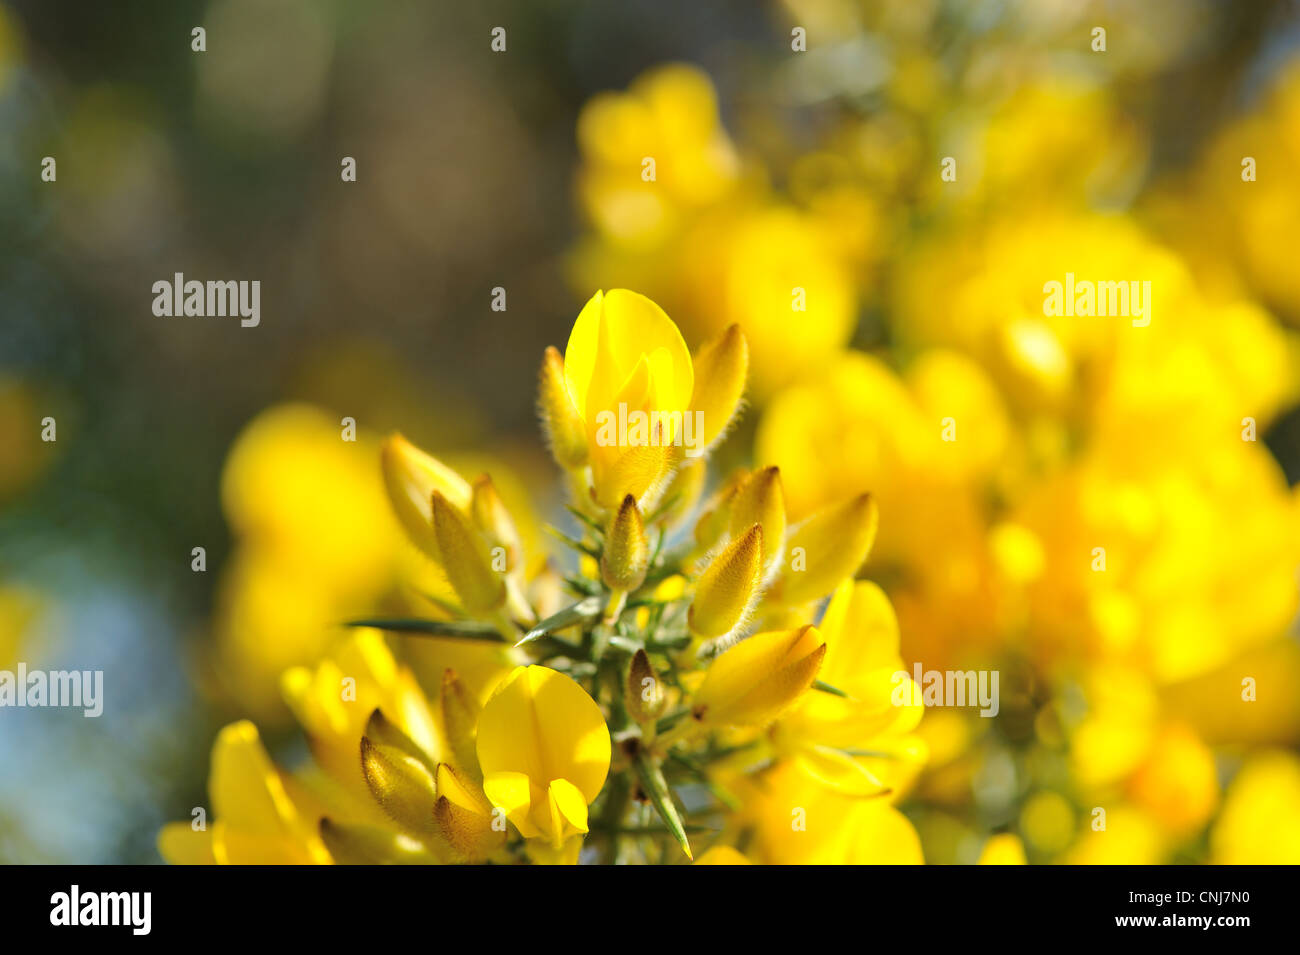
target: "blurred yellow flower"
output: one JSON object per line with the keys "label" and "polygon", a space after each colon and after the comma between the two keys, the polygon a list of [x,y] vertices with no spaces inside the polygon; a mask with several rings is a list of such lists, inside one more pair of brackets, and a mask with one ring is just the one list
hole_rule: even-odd
{"label": "blurred yellow flower", "polygon": [[1217,864],[1294,865],[1300,862],[1300,759],[1290,752],[1271,750],[1252,756],[1239,771],[1229,787],[1222,811],[1211,833],[1211,860]]}
{"label": "blurred yellow flower", "polygon": [[194,828],[199,821],[169,824],[159,833],[159,849],[165,860],[177,864],[208,863],[246,865],[285,864],[329,864],[332,860],[316,830],[314,820],[304,815],[289,794],[282,776],[272,763],[253,724],[244,720],[223,728],[214,745],[209,786],[213,818],[201,828]]}

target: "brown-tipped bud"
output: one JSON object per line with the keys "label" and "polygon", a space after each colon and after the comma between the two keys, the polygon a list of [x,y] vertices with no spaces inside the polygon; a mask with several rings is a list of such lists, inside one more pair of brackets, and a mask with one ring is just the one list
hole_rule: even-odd
{"label": "brown-tipped bud", "polygon": [[749,358],[747,342],[738,325],[732,324],[716,339],[704,345],[694,359],[695,383],[692,399],[692,409],[702,413],[703,429],[702,448],[711,449],[723,437],[740,408],[746,382]]}
{"label": "brown-tipped bud", "polygon": [[538,405],[544,431],[554,458],[560,466],[569,471],[587,463],[588,449],[585,425],[579,409],[575,407],[566,384],[563,358],[555,347],[547,347],[540,372]]}
{"label": "brown-tipped bud", "polygon": [[498,609],[504,604],[506,596],[504,569],[496,570],[484,541],[465,515],[451,504],[441,493],[435,490],[431,498],[432,521],[442,564],[447,577],[465,609],[471,613],[485,613]]}
{"label": "brown-tipped bud", "polygon": [[761,594],[763,531],[761,525],[753,524],[746,533],[735,539],[709,564],[697,584],[695,597],[688,611],[688,626],[694,635],[706,638],[718,637],[728,633],[741,623]]}
{"label": "brown-tipped bud", "polygon": [[493,825],[497,818],[480,785],[466,780],[445,762],[437,767],[436,781],[438,796],[434,810],[434,821],[459,862],[482,862],[504,845],[506,834],[504,816],[500,816],[500,825]]}
{"label": "brown-tipped bud", "polygon": [[755,523],[763,528],[763,566],[765,575],[779,559],[783,548],[786,526],[785,503],[779,468],[772,466],[755,471],[741,484],[731,501],[729,530],[732,537],[736,538]]}
{"label": "brown-tipped bud", "polygon": [[442,716],[443,732],[450,750],[454,766],[476,783],[481,783],[482,777],[478,761],[475,742],[478,716],[481,709],[477,701],[464,685],[454,670],[449,668],[444,671],[440,697]]}
{"label": "brown-tipped bud", "polygon": [[321,838],[334,861],[342,865],[422,864],[437,864],[442,860],[421,845],[403,836],[395,829],[368,825],[341,823],[326,817],[321,819],[319,827]]}
{"label": "brown-tipped bud", "polygon": [[478,477],[472,484],[472,496],[470,510],[474,523],[487,539],[491,556],[496,557],[498,547],[504,560],[505,572],[511,572],[521,565],[522,547],[516,527],[490,476],[485,474]]}
{"label": "brown-tipped bud", "polygon": [[620,506],[611,519],[606,534],[601,561],[601,574],[605,585],[613,591],[626,592],[634,590],[644,581],[648,569],[649,547],[642,516],[633,496],[629,494],[624,497]]}
{"label": "brown-tipped bud", "polygon": [[663,713],[667,704],[667,699],[657,673],[652,666],[644,649],[640,649],[633,656],[625,684],[625,705],[629,715],[636,723],[644,724],[657,720]]}
{"label": "brown-tipped bud", "polygon": [[427,760],[411,740],[376,711],[368,722],[366,735],[362,737],[360,751],[363,776],[374,798],[391,818],[410,832],[424,834],[433,831],[433,812],[436,795],[435,775]]}

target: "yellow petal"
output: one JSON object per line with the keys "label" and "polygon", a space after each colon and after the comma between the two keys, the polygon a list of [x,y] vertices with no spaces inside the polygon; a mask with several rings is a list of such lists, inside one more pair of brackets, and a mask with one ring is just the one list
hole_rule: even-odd
{"label": "yellow petal", "polygon": [[697,585],[695,597],[688,612],[688,626],[696,636],[708,638],[721,636],[730,632],[743,622],[760,593],[762,564],[761,560],[764,536],[760,525],[754,524],[744,533],[732,541],[706,568]]}
{"label": "yellow petal", "polygon": [[725,435],[741,406],[747,378],[749,358],[747,342],[738,325],[732,324],[717,338],[701,348],[694,361],[695,389],[691,399],[691,408],[702,413],[703,432],[701,446],[705,450],[712,449]]}
{"label": "yellow petal", "polygon": [[534,838],[542,835],[542,829],[532,820],[533,786],[527,773],[513,771],[486,772],[484,779],[484,792],[492,804],[502,810],[524,838]]}
{"label": "yellow petal", "polygon": [[802,770],[820,783],[841,794],[859,798],[879,796],[889,793],[889,788],[877,778],[861,760],[839,750],[826,746],[808,746],[799,751],[796,760]]}
{"label": "yellow petal", "polygon": [[484,542],[461,510],[457,509],[436,489],[431,498],[434,531],[444,570],[448,579],[465,609],[473,613],[487,613],[504,605],[506,591],[503,573],[494,570]]}
{"label": "yellow petal", "polygon": [[436,459],[417,448],[398,433],[385,440],[381,450],[381,463],[385,484],[394,512],[413,542],[430,557],[438,561],[439,555],[431,521],[430,499],[434,491],[438,491],[457,508],[464,509],[470,507],[471,488],[459,475]]}
{"label": "yellow petal", "polygon": [[845,578],[853,576],[866,558],[876,535],[878,516],[876,504],[870,494],[862,494],[844,503],[821,511],[790,531],[781,576],[774,590],[776,598],[787,604],[802,604],[824,596]]}
{"label": "yellow petal", "polygon": [[815,627],[808,626],[797,630],[768,632],[754,635],[727,650],[712,662],[694,698],[692,712],[696,720],[705,725],[764,725],[772,721],[804,693],[816,678],[826,648]]}
{"label": "yellow petal", "polygon": [[818,628],[829,646],[821,677],[842,690],[853,692],[854,677],[874,669],[900,666],[898,622],[891,603],[881,588],[873,582],[848,579],[841,582],[834,592]]}
{"label": "yellow petal", "polygon": [[590,429],[600,411],[618,412],[616,397],[644,357],[663,350],[654,361],[655,390],[658,410],[688,410],[694,383],[691,356],[677,327],[659,306],[646,297],[624,289],[614,289],[607,293],[597,292],[579,314],[570,335],[564,358],[564,371],[569,393]]}
{"label": "yellow petal", "polygon": [[[579,789],[588,803],[597,798],[608,772],[611,753],[610,736],[601,710],[581,686],[568,676],[542,666],[518,667],[496,690],[485,705],[478,724],[477,749],[487,788],[497,774],[519,773],[544,791],[554,779],[566,779]],[[487,793],[495,805],[510,808],[489,789]]]}
{"label": "yellow petal", "polygon": [[552,825],[552,844],[559,848],[565,839],[575,831],[585,834],[588,830],[587,815],[587,802],[583,794],[571,783],[563,779],[551,780],[548,790],[548,799]]}

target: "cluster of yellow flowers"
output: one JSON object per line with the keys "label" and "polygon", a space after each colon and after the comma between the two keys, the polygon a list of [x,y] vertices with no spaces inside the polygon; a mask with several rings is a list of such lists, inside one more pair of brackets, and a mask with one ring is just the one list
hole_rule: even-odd
{"label": "cluster of yellow flowers", "polygon": [[[542,360],[539,403],[578,535],[560,535],[577,565],[564,568],[543,554],[521,499],[497,462],[438,462],[399,437],[374,443],[388,494],[367,460],[339,450],[336,425],[304,408],[272,411],[246,434],[227,468],[227,507],[241,540],[226,586],[222,672],[261,719],[282,696],[312,742],[313,765],[290,773],[273,767],[250,723],[221,733],[213,758],[210,831],[178,823],[161,837],[168,859],[233,861],[1294,862],[1300,860],[1300,648],[1287,632],[1297,612],[1300,504],[1263,437],[1300,396],[1294,166],[1300,71],[1287,69],[1256,111],[1224,129],[1192,171],[1148,181],[1148,132],[1121,109],[1103,74],[1138,74],[1169,62],[1196,39],[1169,3],[1128,4],[1135,27],[1095,71],[1044,70],[1006,25],[932,53],[939,5],[787,0],[797,23],[856,52],[889,46],[872,107],[827,112],[803,146],[738,106],[750,151],[725,130],[711,81],[693,66],[651,69],[625,91],[597,95],[581,113],[576,189],[588,225],[568,261],[575,286],[643,290],[704,345],[696,352],[650,299],[617,290],[593,297],[569,339]],[[917,663],[1002,671],[998,718],[893,703],[891,675]],[[1148,279],[1153,290],[1151,323],[1044,314],[1044,282],[1080,278]],[[787,84],[807,101],[867,101],[850,76],[814,65]],[[1036,10],[1036,42],[1077,44],[1086,13]],[[396,579],[413,595],[414,617],[368,617],[340,646],[330,623],[390,607]],[[662,413],[653,441],[610,442],[601,418]],[[727,448],[753,465],[710,484],[699,449]],[[319,506],[346,498],[334,539],[309,547]],[[733,425],[743,391],[758,413]],[[955,181],[939,177],[941,155],[956,157]],[[1242,180],[1242,156],[1270,174]]]}
{"label": "cluster of yellow flowers", "polygon": [[[162,854],[173,862],[576,862],[586,841],[608,861],[685,861],[702,842],[708,861],[921,861],[917,835],[890,803],[924,762],[924,747],[913,733],[924,707],[910,683],[898,700],[898,629],[889,601],[876,585],[853,579],[874,541],[878,518],[872,497],[859,491],[797,522],[789,519],[779,467],[734,473],[705,501],[705,451],[724,437],[742,403],[749,363],[747,338],[735,325],[691,354],[675,324],[651,299],[618,289],[593,296],[574,324],[565,354],[549,348],[540,369],[539,407],[554,456],[568,477],[578,537],[556,533],[574,552],[570,572],[525,550],[514,519],[486,473],[471,481],[396,435],[382,445],[382,472],[392,508],[410,540],[444,575],[449,595],[427,594],[428,616],[362,621],[339,649],[314,666],[291,666],[280,681],[285,700],[308,737],[312,765],[289,773],[275,767],[249,721],[224,728],[214,748],[210,786],[214,819],[168,825],[159,837]],[[448,666],[431,693],[394,654],[380,631],[403,632],[406,641],[473,642],[496,666],[496,676],[477,694]],[[661,421],[654,441],[608,442],[600,421],[620,409]],[[680,412],[698,413],[704,426],[698,455],[682,444]],[[818,602],[830,594],[820,625],[812,625]]]}
{"label": "cluster of yellow flowers", "polygon": [[[1266,190],[1241,180],[1241,155],[1261,155],[1272,170],[1288,167],[1297,73],[1286,72],[1262,113],[1229,129],[1194,176],[1203,200],[1186,201],[1186,182],[1157,183],[1132,214],[1094,210],[1121,207],[1142,181],[1149,153],[1143,130],[1123,118],[1103,83],[1035,73],[1012,56],[1010,89],[938,90],[942,67],[907,37],[930,29],[885,4],[898,65],[879,111],[846,112],[806,154],[774,149],[773,174],[725,134],[708,78],[690,66],[666,66],[588,104],[578,127],[583,156],[578,193],[591,226],[572,253],[575,281],[594,285],[630,278],[671,304],[689,328],[745,314],[758,364],[756,464],[779,464],[790,518],[799,519],[860,488],[870,488],[886,517],[868,569],[886,583],[902,623],[904,656],[928,667],[1002,669],[1003,717],[994,721],[938,709],[921,728],[932,755],[911,802],[930,856],[945,861],[975,861],[991,830],[1025,842],[1033,861],[1294,861],[1300,857],[1300,812],[1288,806],[1300,761],[1280,747],[1300,741],[1300,652],[1286,634],[1297,608],[1300,502],[1263,440],[1269,425],[1297,401],[1297,337],[1258,302],[1289,312],[1294,271],[1277,260],[1296,241],[1293,183],[1275,174]],[[1150,279],[1156,316],[1146,328],[1123,321],[1044,314],[1044,282],[1066,276]],[[800,23],[843,41],[870,15],[852,3],[796,3]],[[926,139],[950,142],[961,174],[945,183]],[[657,182],[633,175],[642,154],[656,157]],[[846,348],[861,314],[859,335],[873,350]],[[753,222],[780,218],[767,232]],[[1226,215],[1229,229],[1206,227]]]}

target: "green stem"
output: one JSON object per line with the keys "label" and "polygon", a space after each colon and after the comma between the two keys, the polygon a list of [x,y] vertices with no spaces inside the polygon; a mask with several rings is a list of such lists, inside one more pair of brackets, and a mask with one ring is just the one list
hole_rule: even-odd
{"label": "green stem", "polygon": [[601,816],[601,828],[608,830],[602,857],[602,864],[617,864],[620,845],[619,833],[631,796],[631,789],[626,773],[621,772],[612,776]]}

